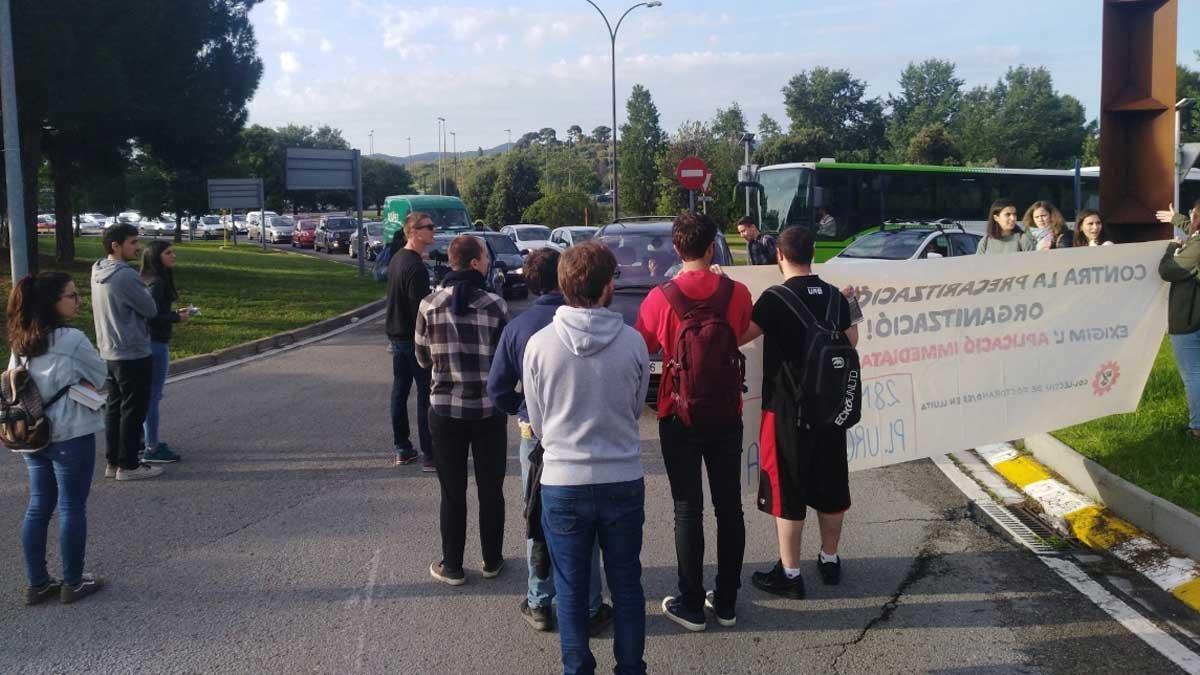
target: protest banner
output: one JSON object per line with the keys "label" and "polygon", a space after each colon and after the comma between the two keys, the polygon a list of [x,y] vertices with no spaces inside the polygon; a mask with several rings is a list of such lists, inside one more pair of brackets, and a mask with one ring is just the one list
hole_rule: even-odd
{"label": "protest banner", "polygon": [[[1025,437],[1136,409],[1165,332],[1168,286],[1156,273],[1166,242],[1154,242],[1004,255],[815,265],[814,272],[836,287],[855,286],[865,318],[858,328],[863,380],[862,422],[847,432],[847,455],[852,472]],[[744,416],[745,485],[757,487],[757,458],[763,372],[761,338],[743,348],[747,358],[747,389]],[[753,298],[783,279],[775,266],[727,268],[728,276],[749,286]]]}

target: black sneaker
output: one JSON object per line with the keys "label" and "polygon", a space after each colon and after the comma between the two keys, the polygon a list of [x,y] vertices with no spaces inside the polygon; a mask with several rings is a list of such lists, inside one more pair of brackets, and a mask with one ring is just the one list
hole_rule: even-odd
{"label": "black sneaker", "polygon": [[589,633],[590,637],[597,637],[607,629],[611,625],[613,616],[612,606],[606,603],[602,603],[595,615],[591,616],[589,620]]}
{"label": "black sneaker", "polygon": [[662,602],[662,609],[666,618],[690,631],[699,632],[706,630],[706,618],[703,611],[689,611],[677,597],[667,595]]}
{"label": "black sneaker", "polygon": [[435,579],[453,586],[459,586],[466,583],[465,575],[462,569],[452,569],[448,567],[442,562],[436,562],[431,564],[430,569],[431,576]]}
{"label": "black sneaker", "polygon": [[62,586],[62,582],[58,580],[51,578],[45,584],[35,587],[27,587],[25,601],[25,606],[34,606],[60,594],[60,590]]}
{"label": "black sneaker", "polygon": [[818,554],[817,562],[817,566],[824,585],[839,585],[841,576],[841,563],[840,556],[833,562],[824,562],[821,558]]}
{"label": "black sneaker", "polygon": [[395,465],[401,466],[415,463],[418,457],[418,453],[413,449],[402,449],[396,453]]}
{"label": "black sneaker", "polygon": [[781,562],[777,562],[769,572],[756,572],[752,574],[751,582],[754,586],[765,592],[794,599],[803,599],[805,595],[805,589],[803,579],[800,575],[793,579],[788,579],[785,573]]}
{"label": "black sneaker", "polygon": [[482,569],[482,576],[487,579],[491,579],[500,575],[504,567],[504,560],[502,557],[500,560],[490,563],[485,562]]}
{"label": "black sneaker", "polygon": [[716,601],[714,591],[709,591],[706,595],[705,604],[706,608],[715,614],[718,624],[724,627],[734,627],[736,624],[736,615],[734,607],[724,608],[720,608]]}
{"label": "black sneaker", "polygon": [[69,604],[88,596],[98,591],[103,587],[103,583],[101,579],[89,573],[84,573],[79,584],[73,586],[64,583],[61,588],[60,599],[63,604]]}
{"label": "black sneaker", "polygon": [[424,458],[422,465],[422,473],[437,473],[437,469],[433,459],[431,458]]}
{"label": "black sneaker", "polygon": [[522,616],[527,623],[536,630],[543,632],[549,632],[553,630],[553,615],[550,607],[532,607],[528,604],[528,600],[522,600],[520,607],[520,611]]}

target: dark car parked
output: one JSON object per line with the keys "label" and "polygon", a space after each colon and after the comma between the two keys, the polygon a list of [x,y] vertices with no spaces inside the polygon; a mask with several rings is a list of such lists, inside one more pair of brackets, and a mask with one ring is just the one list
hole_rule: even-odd
{"label": "dark car parked", "polygon": [[[470,232],[484,242],[488,250],[490,263],[486,278],[487,290],[499,294],[505,299],[526,298],[529,292],[523,274],[523,259],[517,247],[508,236],[492,232]],[[440,285],[445,276],[450,270],[447,253],[450,242],[458,235],[450,234],[437,234],[434,239],[434,244],[427,250],[425,263],[430,272],[431,286],[436,287]]]}
{"label": "dark car parked", "polygon": [[351,234],[357,227],[354,218],[347,216],[323,216],[316,230],[314,238],[314,250],[319,251],[323,249],[330,253],[336,253],[340,250],[348,252]]}
{"label": "dark car parked", "polygon": [[[611,310],[621,313],[627,325],[634,326],[641,303],[653,288],[677,275],[682,263],[674,249],[671,236],[672,220],[662,217],[624,220],[602,226],[596,233],[594,238],[612,249],[618,264],[618,274]],[[651,355],[651,380],[647,400],[652,407],[656,405],[662,370],[662,352]],[[732,254],[723,235],[718,233],[715,245],[713,263],[724,266],[733,265]]]}

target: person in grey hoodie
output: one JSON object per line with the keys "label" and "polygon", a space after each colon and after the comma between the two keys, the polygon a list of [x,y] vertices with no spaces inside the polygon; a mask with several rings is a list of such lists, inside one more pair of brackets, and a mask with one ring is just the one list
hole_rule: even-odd
{"label": "person in grey hoodie", "polygon": [[128,263],[139,256],[138,230],[130,224],[119,224],[106,229],[102,242],[109,255],[93,264],[91,279],[91,294],[99,354],[107,363],[107,405],[105,419],[107,467],[105,475],[123,481],[156,477],[162,473],[162,467],[140,463],[142,428],[149,405],[153,372],[148,321],[158,313],[157,305],[137,272]]}
{"label": "person in grey hoodie", "polygon": [[565,673],[593,673],[597,664],[588,644],[590,567],[593,544],[598,538],[613,604],[615,673],[645,673],[645,598],[641,580],[641,554],[645,496],[638,421],[649,385],[650,367],[646,343],[635,330],[625,325],[621,315],[606,309],[612,300],[616,258],[602,243],[590,242],[567,249],[559,263],[559,285],[568,305],[557,309],[552,323],[535,334],[527,344],[523,360],[522,381],[530,424],[544,451],[541,481],[542,519],[554,572],[562,659]]}

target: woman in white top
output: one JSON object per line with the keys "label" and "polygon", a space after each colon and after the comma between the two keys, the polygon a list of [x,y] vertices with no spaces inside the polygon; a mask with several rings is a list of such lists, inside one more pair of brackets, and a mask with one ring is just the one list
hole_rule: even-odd
{"label": "woman in white top", "polygon": [[[24,455],[30,480],[30,500],[21,531],[28,585],[25,602],[31,606],[56,597],[68,604],[100,590],[102,582],[83,570],[87,530],[86,506],[93,475],[96,452],[95,433],[105,428],[102,413],[63,395],[46,408],[45,415],[51,426],[50,444],[42,450]],[[44,402],[49,402],[62,388],[76,385],[94,389],[106,380],[107,366],[83,332],[67,325],[79,314],[80,298],[71,276],[57,271],[24,277],[14,286],[7,305],[7,336],[11,351],[9,369],[21,364],[28,371]],[[59,515],[59,534],[63,579],[58,581],[49,575],[46,562],[47,530],[57,504]]]}
{"label": "woman in white top", "polygon": [[1074,247],[1110,245],[1113,243],[1104,229],[1100,212],[1090,209],[1084,209],[1077,212],[1075,234],[1073,243]]}

